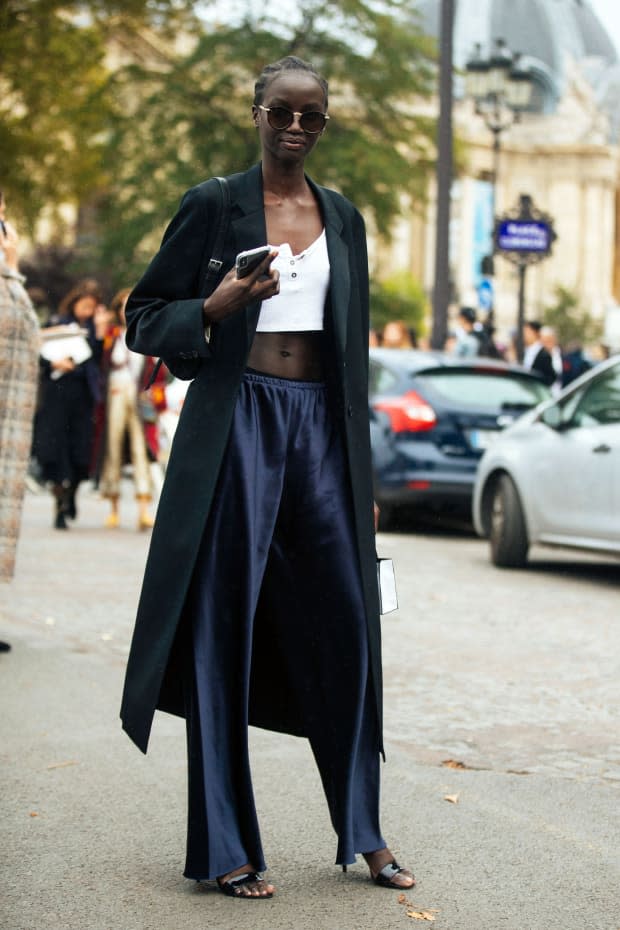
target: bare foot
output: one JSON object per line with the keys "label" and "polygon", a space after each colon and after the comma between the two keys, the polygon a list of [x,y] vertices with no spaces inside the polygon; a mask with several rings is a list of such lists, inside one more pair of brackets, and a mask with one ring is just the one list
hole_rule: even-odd
{"label": "bare foot", "polygon": [[[368,865],[371,876],[375,881],[383,868],[394,861],[394,856],[388,848],[384,848],[370,853],[364,853],[363,855]],[[403,889],[408,889],[412,887],[416,884],[413,874],[407,869],[402,868],[385,878],[385,880],[378,882],[386,886]],[[384,875],[379,877],[383,879]]]}
{"label": "bare foot", "polygon": [[[250,880],[232,888],[230,893],[234,896],[241,897],[271,897],[276,889],[272,884],[261,878],[257,880]],[[218,877],[217,882],[221,889],[228,882],[233,881],[239,876],[250,873],[256,873],[254,868],[251,864],[248,863],[230,872]]]}

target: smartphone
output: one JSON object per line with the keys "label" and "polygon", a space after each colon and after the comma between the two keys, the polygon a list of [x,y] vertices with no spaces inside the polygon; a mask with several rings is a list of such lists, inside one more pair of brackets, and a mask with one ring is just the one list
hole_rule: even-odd
{"label": "smartphone", "polygon": [[6,238],[7,234],[7,228],[5,222],[2,220],[0,220],[0,227],[2,231],[2,233]]}
{"label": "smartphone", "polygon": [[235,261],[236,277],[241,278],[245,277],[255,270],[258,265],[270,254],[271,250],[270,246],[266,245],[261,247],[241,252],[237,255]]}

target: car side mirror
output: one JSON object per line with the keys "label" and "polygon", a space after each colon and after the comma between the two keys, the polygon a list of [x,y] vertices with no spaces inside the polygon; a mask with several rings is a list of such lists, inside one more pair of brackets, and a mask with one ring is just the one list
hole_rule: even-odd
{"label": "car side mirror", "polygon": [[552,429],[559,431],[565,429],[567,425],[563,419],[562,412],[562,408],[557,404],[553,404],[542,412],[540,419],[543,423]]}

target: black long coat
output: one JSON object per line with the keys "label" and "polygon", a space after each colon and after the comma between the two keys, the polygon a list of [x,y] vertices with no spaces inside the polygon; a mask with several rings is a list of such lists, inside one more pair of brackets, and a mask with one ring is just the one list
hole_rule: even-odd
{"label": "black long coat", "polygon": [[[183,609],[207,519],[240,384],[256,328],[261,302],[255,301],[217,326],[209,346],[205,341],[199,275],[203,254],[210,258],[219,208],[219,188],[213,179],[188,191],[167,230],[160,250],[131,295],[126,309],[128,346],[135,351],[187,363],[195,376],[187,393],[172,448],[152,538],[128,664],[121,713],[124,728],[142,751],[146,751],[155,708],[183,715],[184,634]],[[344,197],[309,181],[321,207],[332,276],[325,315],[327,381],[334,413],[346,443],[366,612],[371,669],[380,730],[381,720],[381,656],[367,394],[368,358],[368,269],[364,223],[359,213]],[[267,241],[263,199],[261,164],[229,178],[231,201],[230,223],[225,243],[223,273],[232,266],[238,251],[263,245]],[[303,736],[300,722],[292,717],[291,705],[279,688],[278,660],[255,649],[250,720],[254,724]],[[271,642],[268,633],[262,633],[255,642]]]}
{"label": "black long coat", "polygon": [[[43,479],[57,484],[87,480],[92,470],[92,461],[95,407],[99,397],[99,365],[102,353],[103,342],[95,336],[94,324],[89,321],[86,325],[92,356],[61,377],[54,379],[51,364],[47,359],[40,358],[40,397],[34,425],[33,452],[41,467]],[[76,323],[75,317],[71,316],[57,321],[61,324]]]}

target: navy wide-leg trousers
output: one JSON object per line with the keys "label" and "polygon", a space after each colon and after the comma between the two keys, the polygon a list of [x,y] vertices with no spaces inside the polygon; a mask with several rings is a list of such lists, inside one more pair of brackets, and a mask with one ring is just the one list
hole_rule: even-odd
{"label": "navy wide-leg trousers", "polygon": [[286,656],[286,680],[318,765],[338,843],[336,862],[351,863],[357,854],[385,847],[379,827],[379,746],[377,720],[369,674],[367,630],[343,441],[329,411],[326,386],[245,372],[236,406],[233,424],[187,605],[192,626],[193,676],[187,699],[189,782],[186,877],[211,880],[248,862],[261,871],[265,866],[251,782],[247,734],[254,621],[258,602],[269,615],[269,635],[277,638],[278,654]]}

